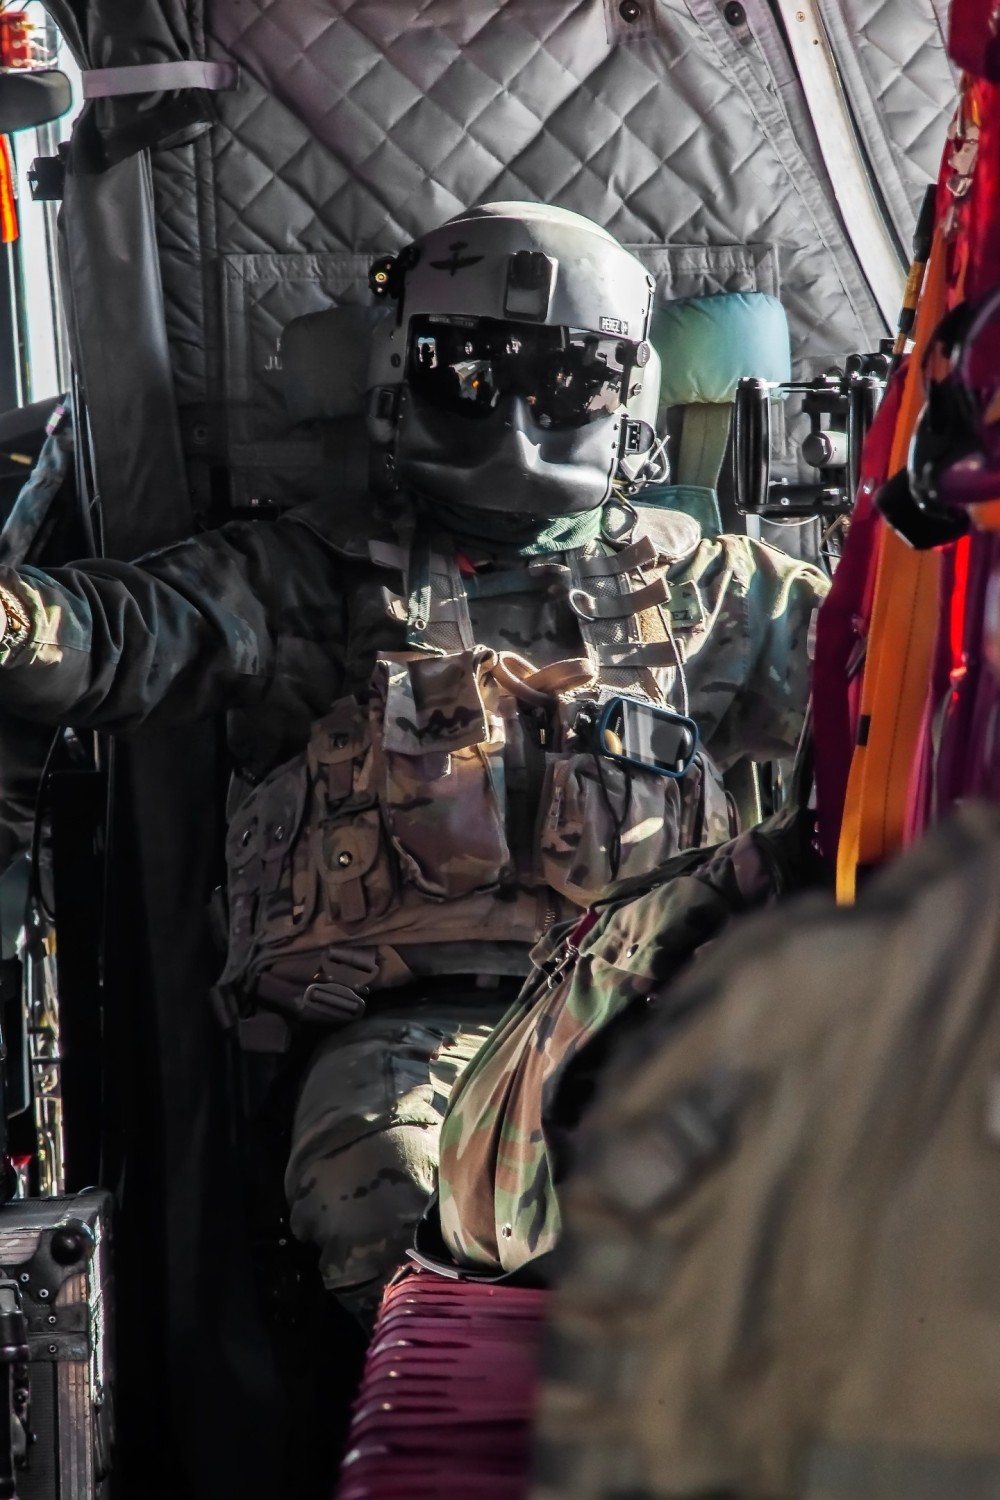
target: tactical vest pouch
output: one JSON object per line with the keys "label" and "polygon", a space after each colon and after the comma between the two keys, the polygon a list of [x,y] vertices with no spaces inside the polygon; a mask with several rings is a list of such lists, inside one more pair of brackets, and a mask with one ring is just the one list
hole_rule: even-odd
{"label": "tactical vest pouch", "polygon": [[318,925],[350,934],[361,925],[383,915],[392,904],[397,886],[376,800],[370,788],[372,758],[368,716],[353,698],[344,698],[313,725],[308,749],[267,776],[233,814],[227,837],[229,942],[226,965],[219,986],[245,984],[250,971],[267,966],[267,954],[294,944],[299,935]]}
{"label": "tactical vest pouch", "polygon": [[317,845],[310,865],[320,872],[327,917],[348,928],[383,915],[389,908],[396,889],[378,809],[371,808],[353,812],[349,817],[322,822],[313,834]]}
{"label": "tactical vest pouch", "polygon": [[488,678],[495,654],[479,649],[444,657],[417,656],[379,659],[373,676],[371,705],[372,741],[378,748],[378,783],[385,817],[404,881],[429,897],[451,901],[476,891],[492,889],[513,873],[506,833],[506,798],[504,768],[505,729],[496,687]]}
{"label": "tactical vest pouch", "polygon": [[326,715],[312,725],[306,757],[310,780],[322,789],[323,799],[329,809],[356,797],[364,798],[366,791],[364,773],[365,760],[370,744],[370,738],[367,713],[352,696],[337,701]]}
{"label": "tactical vest pouch", "polygon": [[[306,758],[313,800],[311,842],[308,865],[312,878],[320,882],[325,915],[332,921],[349,930],[384,914],[392,904],[397,885],[376,799],[369,714],[351,697],[336,702],[330,712],[313,726]],[[299,902],[304,912],[309,908],[308,892],[302,891]]]}
{"label": "tactical vest pouch", "polygon": [[[429,947],[476,942],[530,945],[544,926],[597,897],[615,875],[643,872],[681,848],[726,837],[728,824],[710,817],[711,766],[698,761],[680,782],[578,752],[564,739],[580,704],[567,695],[590,679],[589,663],[556,663],[522,682],[487,648],[475,648],[445,656],[406,652],[377,659],[367,705],[345,696],[313,725],[307,749],[264,779],[232,816],[228,839],[230,943],[218,995],[224,1015],[241,1020],[255,1003],[285,1009],[332,964],[360,989],[391,987],[411,980],[410,949],[419,970]],[[546,752],[533,736],[531,714],[542,704],[559,719]]]}
{"label": "tactical vest pouch", "polygon": [[[290,931],[310,919],[314,905],[309,892],[309,863],[298,843],[309,790],[298,761],[281,766],[256,788],[232,817],[227,836],[226,853],[229,875],[229,945],[226,968],[219,983],[225,984],[243,972],[259,934],[270,924],[278,920]],[[298,893],[293,865],[298,854]]]}
{"label": "tactical vest pouch", "polygon": [[701,846],[727,838],[731,832],[722,789],[705,759],[699,754],[684,778],[674,779],[618,763],[600,754],[590,752],[548,757],[539,841],[541,879],[579,906],[595,901],[615,879],[649,871],[684,848]]}

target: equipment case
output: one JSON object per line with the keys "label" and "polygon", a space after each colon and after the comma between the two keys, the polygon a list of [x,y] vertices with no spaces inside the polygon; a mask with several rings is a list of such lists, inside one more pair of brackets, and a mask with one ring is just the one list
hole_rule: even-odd
{"label": "equipment case", "polygon": [[96,1189],[67,1197],[10,1201],[0,1207],[0,1298],[10,1307],[15,1287],[27,1327],[27,1403],[24,1407],[24,1366],[13,1366],[14,1447],[21,1446],[19,1424],[28,1434],[23,1468],[19,1459],[15,1472],[18,1500],[107,1500],[113,1429],[110,1352],[110,1194]]}

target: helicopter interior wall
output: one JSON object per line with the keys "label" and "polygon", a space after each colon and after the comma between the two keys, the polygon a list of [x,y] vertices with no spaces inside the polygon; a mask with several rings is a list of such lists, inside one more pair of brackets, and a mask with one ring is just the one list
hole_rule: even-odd
{"label": "helicopter interior wall", "polygon": [[[766,0],[735,9],[695,0],[661,0],[631,23],[610,0],[550,0],[543,5],[507,0],[378,6],[356,0],[306,10],[293,0],[211,0],[204,13],[209,56],[239,63],[240,87],[216,95],[217,125],[186,148],[154,154],[154,190],[167,329],[190,458],[221,447],[240,502],[267,491],[289,501],[315,492],[322,460],[287,426],[275,351],[282,321],[339,301],[364,301],[367,256],[390,249],[470,202],[507,197],[552,200],[595,217],[632,247],[660,261],[736,256],[771,260],[765,277],[742,267],[723,277],[710,263],[677,286],[664,276],[660,296],[727,290],[778,290],[788,311],[797,373],[806,376],[855,348],[872,347],[886,331],[838,213],[836,197]],[[896,0],[853,0],[838,33],[852,59],[844,73],[866,121],[882,192],[901,242],[907,242],[921,185],[933,175],[953,82],[929,0],[921,0],[901,27]],[[214,283],[190,272],[207,261],[219,269]],[[918,87],[905,65],[919,51]]]}
{"label": "helicopter interior wall", "polygon": [[[474,202],[503,196],[541,198],[594,216],[656,263],[663,295],[753,288],[780,294],[789,312],[798,374],[878,339],[885,331],[845,225],[768,0],[643,0],[638,24],[608,0],[259,0],[50,0],[56,19],[77,20],[79,61],[100,69],[205,56],[240,64],[240,87],[212,95],[200,90],[91,101],[76,132],[63,211],[64,276],[75,361],[87,397],[108,552],[120,558],[179,537],[227,500],[290,499],[325,487],[325,456],[312,433],[292,427],[283,403],[276,340],[286,321],[339,301],[361,302],[368,259]],[[130,1448],[125,1496],[273,1495],[287,1414],[254,1312],[222,1051],[206,999],[216,961],[198,919],[217,880],[223,752],[216,724],[136,740],[118,751],[109,936],[109,1005],[120,1058],[124,1191],[120,1320]],[[905,244],[922,184],[934,175],[954,88],[940,38],[940,0],[820,0],[839,15],[842,69],[896,233]]]}
{"label": "helicopter interior wall", "polygon": [[[112,519],[130,516],[120,541],[125,552],[187,529],[177,485],[177,445],[183,445],[196,511],[212,511],[225,484],[238,506],[269,496],[285,503],[323,491],[322,445],[291,425],[282,404],[278,336],[287,320],[339,302],[364,301],[366,263],[459,208],[494,196],[541,198],[589,213],[642,253],[687,268],[683,278],[661,277],[660,295],[754,289],[779,292],[789,314],[797,376],[807,376],[853,349],[873,347],[886,330],[859,263],[772,8],[765,0],[722,6],[714,0],[655,0],[630,21],[612,0],[395,1],[341,0],[308,9],[294,0],[181,0],[128,7],[92,0],[85,10],[88,62],[105,68],[201,55],[240,67],[236,89],[94,99],[76,133],[75,242],[84,246],[93,286],[76,288],[77,348],[93,365],[98,337],[143,317],[145,351],[166,348],[175,402],[148,366],[125,399],[115,385],[131,377],[127,358],[90,379],[97,460]],[[905,245],[923,184],[934,174],[954,86],[935,0],[817,0],[892,228]],[[112,255],[116,217],[131,219],[128,266]],[[121,420],[143,391],[151,393],[159,419]],[[118,197],[102,230],[87,202]],[[146,167],[128,153],[152,144]]]}

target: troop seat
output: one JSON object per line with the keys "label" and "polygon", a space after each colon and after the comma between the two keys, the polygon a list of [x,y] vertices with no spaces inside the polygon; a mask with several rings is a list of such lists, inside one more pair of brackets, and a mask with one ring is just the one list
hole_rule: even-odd
{"label": "troop seat", "polygon": [[335,1500],[442,1500],[474,1495],[477,1500],[519,1500],[526,1494],[530,1437],[546,1291],[454,1281],[421,1271],[406,1272],[386,1292],[367,1357]]}

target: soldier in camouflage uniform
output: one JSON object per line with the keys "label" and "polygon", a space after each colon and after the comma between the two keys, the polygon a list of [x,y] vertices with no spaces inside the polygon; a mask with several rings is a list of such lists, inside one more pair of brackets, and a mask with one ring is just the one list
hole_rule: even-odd
{"label": "soldier in camouflage uniform", "polygon": [[[807,699],[806,629],[826,583],[819,571],[747,538],[704,539],[685,515],[622,508],[613,491],[658,394],[648,338],[653,286],[643,267],[600,228],[565,210],[510,204],[474,209],[373,270],[372,287],[393,306],[376,343],[369,423],[396,487],[393,499],[354,512],[324,502],[270,524],[234,524],[128,563],[95,560],[57,571],[1,568],[0,705],[29,717],[119,733],[227,710],[237,775],[227,844],[230,942],[218,993],[229,1022],[252,1047],[282,1049],[293,1026],[323,1029],[299,1097],[287,1183],[295,1233],[319,1243],[325,1283],[364,1316],[404,1251],[433,1183],[439,1123],[451,1084],[516,994],[538,934],[583,907],[615,876],[642,872],[686,846],[716,843],[730,828],[719,772],[743,756],[764,760],[793,750]],[[594,714],[612,697],[686,709],[698,723],[703,747],[684,777],[661,775],[600,753],[593,738]]]}

